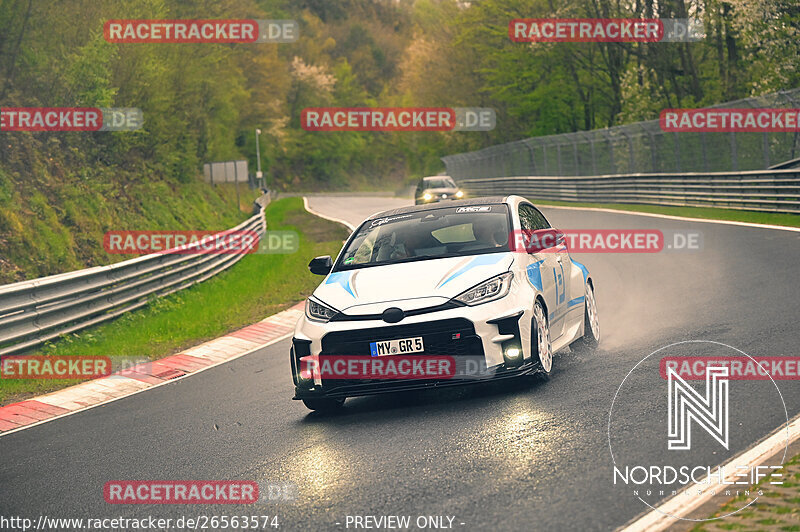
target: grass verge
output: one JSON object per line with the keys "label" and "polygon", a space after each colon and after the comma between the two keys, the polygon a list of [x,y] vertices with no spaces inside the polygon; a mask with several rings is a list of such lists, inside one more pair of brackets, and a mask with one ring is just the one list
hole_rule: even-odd
{"label": "grass verge", "polygon": [[693,532],[706,532],[726,530],[737,530],[800,531],[800,454],[784,463],[783,480],[783,485],[769,485],[770,478],[765,479],[755,486],[750,487],[750,496],[741,495],[732,499],[720,508],[712,517],[724,515],[735,511],[742,507],[759,489],[763,489],[763,495],[758,497],[758,501],[740,512],[720,520],[703,523],[693,528]]}
{"label": "grass verge", "polygon": [[[308,272],[307,263],[314,256],[337,253],[348,233],[341,225],[313,216],[304,210],[302,198],[287,198],[271,203],[266,210],[268,230],[295,230],[299,236],[299,250],[290,254],[248,254],[232,268],[199,285],[153,302],[145,308],[127,314],[112,322],[74,334],[67,335],[35,352],[27,353],[33,355],[82,356],[92,355],[112,356],[112,366],[124,360],[158,359],[253,323],[302,301],[320,282],[321,278]],[[0,379],[0,406],[75,384],[78,380],[25,379]]]}
{"label": "grass verge", "polygon": [[540,200],[533,199],[534,204],[544,206],[549,205],[573,207],[602,208],[615,210],[640,212],[694,218],[745,222],[758,224],[779,225],[794,227],[800,227],[800,214],[788,214],[733,210],[729,209],[698,207],[677,207],[645,205],[586,203]]}
{"label": "grass verge", "polygon": [[103,246],[103,234],[110,230],[222,230],[235,226],[251,215],[253,201],[261,192],[239,185],[239,209],[236,208],[237,192],[233,184],[209,185],[193,178],[185,182],[168,182],[153,178],[137,180],[130,179],[128,174],[112,174],[107,169],[100,175],[83,178],[68,175],[63,178],[21,181],[13,179],[0,169],[0,285],[95,266],[106,265],[132,257],[108,253]]}

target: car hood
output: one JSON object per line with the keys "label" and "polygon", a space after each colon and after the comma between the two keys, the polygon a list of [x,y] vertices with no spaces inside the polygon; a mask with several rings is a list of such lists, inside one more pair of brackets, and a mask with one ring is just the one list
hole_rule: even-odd
{"label": "car hood", "polygon": [[369,312],[382,312],[382,304],[393,303],[385,307],[394,306],[407,310],[444,303],[464,291],[494,276],[508,271],[513,261],[513,254],[509,252],[425,260],[404,263],[370,267],[331,273],[313,293],[314,297],[338,310],[359,314]]}

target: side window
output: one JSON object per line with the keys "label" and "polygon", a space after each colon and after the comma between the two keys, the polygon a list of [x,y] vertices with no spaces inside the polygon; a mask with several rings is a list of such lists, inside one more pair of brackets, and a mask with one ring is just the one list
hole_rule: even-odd
{"label": "side window", "polygon": [[537,230],[549,228],[550,225],[541,213],[530,205],[522,204],[519,209],[520,222],[523,230]]}
{"label": "side window", "polygon": [[528,207],[536,218],[539,227],[537,228],[543,229],[550,228],[551,226],[542,213],[537,209],[533,207],[528,206]]}
{"label": "side window", "polygon": [[361,235],[356,237],[350,246],[351,249],[355,248],[354,252],[352,251],[347,255],[344,258],[343,264],[347,265],[352,264],[362,264],[370,262],[373,256],[373,252],[375,245],[375,240],[380,231],[373,231],[365,235]]}

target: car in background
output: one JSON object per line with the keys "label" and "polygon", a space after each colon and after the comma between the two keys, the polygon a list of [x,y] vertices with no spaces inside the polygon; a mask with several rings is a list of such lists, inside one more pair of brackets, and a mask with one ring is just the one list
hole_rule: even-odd
{"label": "car in background", "polygon": [[464,193],[458,187],[454,180],[448,176],[431,176],[422,178],[418,184],[415,193],[415,204],[417,205],[449,200],[464,199]]}
{"label": "car in background", "polygon": [[[599,326],[594,294],[594,282],[586,267],[571,258],[563,233],[551,227],[544,215],[526,199],[514,195],[405,207],[371,215],[351,234],[335,261],[328,255],[311,260],[309,271],[326,277],[306,301],[305,315],[296,323],[290,355],[295,394],[311,410],[331,410],[341,407],[347,397],[461,384],[483,380],[536,374],[550,376],[554,352],[564,348],[595,347],[599,341]],[[404,357],[408,360],[447,358],[458,371],[446,376],[402,378],[327,374],[318,368],[346,366],[353,361],[401,364]],[[519,245],[522,236],[537,237],[538,246]]]}

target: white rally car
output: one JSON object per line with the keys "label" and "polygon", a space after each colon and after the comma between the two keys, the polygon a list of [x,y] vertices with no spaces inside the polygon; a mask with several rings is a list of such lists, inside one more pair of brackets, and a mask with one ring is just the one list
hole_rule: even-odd
{"label": "white rally car", "polygon": [[[306,313],[296,324],[290,356],[296,398],[315,411],[339,408],[347,397],[474,382],[476,378],[501,378],[529,374],[550,375],[554,352],[572,344],[572,348],[596,346],[600,338],[593,280],[586,267],[572,259],[566,247],[563,234],[552,228],[540,211],[520,196],[469,199],[445,204],[411,206],[375,214],[363,222],[348,239],[335,261],[328,256],[314,258],[308,266],[313,273],[327,276],[306,302]],[[384,357],[382,361],[424,357],[452,357],[460,371],[445,378],[398,378],[332,375],[319,371],[326,359]],[[531,247],[531,236],[538,244]]]}

